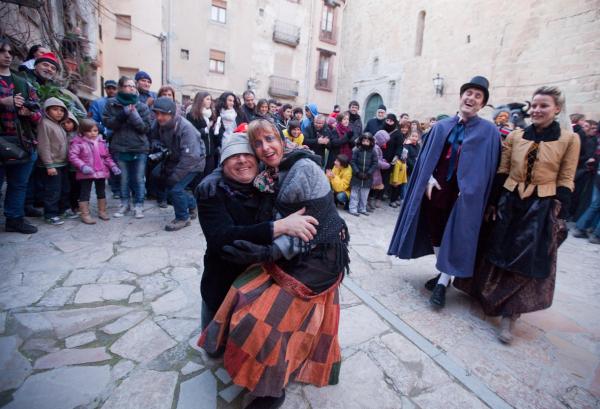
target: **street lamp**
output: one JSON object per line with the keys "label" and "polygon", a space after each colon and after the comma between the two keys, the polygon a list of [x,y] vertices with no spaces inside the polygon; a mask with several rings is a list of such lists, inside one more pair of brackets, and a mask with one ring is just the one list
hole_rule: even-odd
{"label": "street lamp", "polygon": [[438,73],[435,78],[432,79],[436,95],[442,96],[443,94],[444,85],[444,81],[443,77],[440,77],[439,73]]}

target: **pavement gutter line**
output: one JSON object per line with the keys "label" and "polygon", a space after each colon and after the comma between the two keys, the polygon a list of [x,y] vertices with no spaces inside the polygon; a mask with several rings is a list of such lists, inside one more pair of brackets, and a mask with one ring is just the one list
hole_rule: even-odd
{"label": "pavement gutter line", "polygon": [[486,404],[494,409],[512,409],[513,407],[491,390],[477,377],[473,375],[442,350],[436,346],[376,300],[353,280],[347,276],[343,280],[342,284],[351,291],[383,319],[439,365]]}

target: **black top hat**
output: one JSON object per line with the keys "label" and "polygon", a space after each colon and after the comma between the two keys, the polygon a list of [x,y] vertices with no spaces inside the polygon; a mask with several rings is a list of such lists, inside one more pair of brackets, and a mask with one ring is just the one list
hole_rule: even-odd
{"label": "black top hat", "polygon": [[471,79],[471,81],[462,85],[460,89],[460,95],[462,95],[467,89],[471,88],[475,88],[481,90],[484,94],[484,98],[483,105],[486,105],[489,98],[489,81],[485,77],[481,76],[476,76]]}

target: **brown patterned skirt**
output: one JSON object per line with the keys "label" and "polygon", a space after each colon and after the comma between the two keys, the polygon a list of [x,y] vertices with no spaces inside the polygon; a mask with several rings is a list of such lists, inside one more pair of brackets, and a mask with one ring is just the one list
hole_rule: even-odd
{"label": "brown patterned skirt", "polygon": [[[453,281],[455,287],[469,294],[479,301],[486,315],[493,316],[509,316],[541,310],[551,306],[553,299],[556,277],[556,267],[557,249],[567,236],[567,230],[565,222],[557,218],[560,208],[560,202],[550,198],[538,200],[545,200],[551,208],[544,222],[550,226],[549,243],[544,243],[547,249],[546,278],[534,278],[521,272],[509,271],[494,264],[488,258],[490,248],[498,246],[498,243],[490,243],[489,239],[498,237],[494,231],[497,227],[490,224],[483,224],[480,251],[473,278],[457,278]],[[513,243],[519,241],[513,236]]]}

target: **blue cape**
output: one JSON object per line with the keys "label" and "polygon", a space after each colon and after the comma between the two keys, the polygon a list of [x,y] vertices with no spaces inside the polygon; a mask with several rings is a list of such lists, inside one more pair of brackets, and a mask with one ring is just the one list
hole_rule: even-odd
{"label": "blue cape", "polygon": [[[445,228],[436,266],[439,271],[458,277],[472,277],[475,263],[479,233],[488,197],[490,193],[497,168],[501,149],[501,140],[494,124],[477,116],[467,121],[457,171],[458,186],[460,192]],[[449,134],[460,118],[456,116],[436,123],[427,136],[410,179],[405,198],[387,254],[404,259],[416,258],[433,253],[424,212],[421,215],[421,203],[424,197],[428,181],[438,162]]]}

